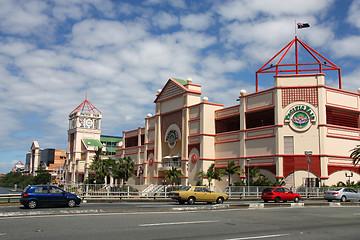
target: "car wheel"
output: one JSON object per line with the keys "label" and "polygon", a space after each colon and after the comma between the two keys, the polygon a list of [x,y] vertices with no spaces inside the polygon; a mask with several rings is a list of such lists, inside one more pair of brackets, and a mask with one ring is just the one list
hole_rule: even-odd
{"label": "car wheel", "polygon": [[299,197],[295,197],[294,200],[295,203],[298,203],[299,201]]}
{"label": "car wheel", "polygon": [[330,199],[327,200],[328,202],[332,202],[332,200]]}
{"label": "car wheel", "polygon": [[268,203],[269,200],[262,200],[266,203]]}
{"label": "car wheel", "polygon": [[218,197],[216,201],[217,204],[222,204],[224,202],[224,198],[220,197]]}
{"label": "car wheel", "polygon": [[75,200],[71,199],[70,199],[67,204],[67,206],[71,208],[75,206],[76,204]]}
{"label": "car wheel", "polygon": [[191,205],[195,203],[196,199],[193,197],[189,197],[187,201],[189,205]]}
{"label": "car wheel", "polygon": [[185,203],[185,201],[181,200],[177,201],[180,203],[178,204],[182,204],[181,205]]}
{"label": "car wheel", "polygon": [[27,207],[31,209],[35,209],[37,206],[37,201],[33,200],[30,200],[27,205]]}
{"label": "car wheel", "polygon": [[275,203],[280,203],[281,199],[280,197],[276,197],[275,199]]}
{"label": "car wheel", "polygon": [[347,198],[346,200],[346,196],[342,196],[340,200],[342,202],[346,202]]}

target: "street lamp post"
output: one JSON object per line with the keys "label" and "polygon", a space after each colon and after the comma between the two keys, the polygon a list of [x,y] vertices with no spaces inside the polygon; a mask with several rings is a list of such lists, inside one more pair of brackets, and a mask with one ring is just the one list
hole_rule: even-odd
{"label": "street lamp post", "polygon": [[306,159],[307,157],[308,171],[307,186],[308,188],[310,185],[310,173],[309,169],[310,159],[311,154],[312,156],[312,151],[305,151]]}
{"label": "street lamp post", "polygon": [[247,185],[248,194],[249,196],[250,192],[250,186],[249,188],[250,184],[250,181],[249,168],[250,159],[248,158],[247,160],[246,158],[248,170],[247,183],[248,187]]}
{"label": "street lamp post", "polygon": [[139,166],[139,172],[140,184],[140,188],[141,190],[142,181],[142,177],[141,176],[143,172],[143,167],[141,166]]}
{"label": "street lamp post", "polygon": [[348,182],[349,186],[351,182],[350,183],[351,179],[352,176],[353,178],[353,172],[350,172],[349,176],[346,172],[345,175],[345,176],[349,178]]}

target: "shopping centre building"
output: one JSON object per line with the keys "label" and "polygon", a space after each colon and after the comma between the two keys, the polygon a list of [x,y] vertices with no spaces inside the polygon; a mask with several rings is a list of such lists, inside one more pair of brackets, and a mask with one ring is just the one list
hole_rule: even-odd
{"label": "shopping centre building", "polygon": [[[207,97],[202,97],[201,86],[193,83],[191,79],[183,80],[170,78],[155,97],[155,115],[148,114],[145,120],[145,125],[134,130],[123,132],[123,145],[117,151],[116,157],[130,156],[135,162],[137,167],[136,176],[128,183],[141,184],[165,184],[165,172],[175,165],[184,176],[181,181],[182,185],[197,184],[199,180],[197,174],[201,171],[206,172],[210,165],[214,163],[216,168],[225,168],[230,160],[247,172],[249,168],[258,167],[262,173],[271,180],[283,179],[287,186],[310,186],[331,185],[349,180],[356,182],[360,180],[359,168],[353,166],[350,156],[351,150],[359,144],[360,136],[360,93],[341,90],[341,69],[296,37],[293,40],[256,72],[256,92],[247,95],[245,90],[241,90],[237,104],[226,108],[221,104],[210,102]],[[259,76],[269,76],[274,78],[274,87],[258,92]],[[325,73],[335,71],[339,79],[338,88],[330,87],[325,84]],[[300,63],[299,55],[300,47],[314,62]],[[282,63],[291,48],[293,48],[295,63]],[[225,176],[222,181],[214,181],[213,185],[221,186],[229,184]],[[246,177],[242,175],[232,177],[232,182],[238,182]]]}

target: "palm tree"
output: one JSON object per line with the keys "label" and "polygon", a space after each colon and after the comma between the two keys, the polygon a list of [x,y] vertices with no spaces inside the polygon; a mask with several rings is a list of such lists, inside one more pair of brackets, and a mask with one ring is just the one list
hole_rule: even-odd
{"label": "palm tree", "polygon": [[221,177],[225,174],[225,169],[219,169],[215,170],[215,163],[211,164],[206,173],[205,173],[202,171],[198,173],[198,177],[202,180],[205,178],[207,178],[209,185],[210,188],[211,182],[214,179],[220,181],[222,181]]}
{"label": "palm tree", "polygon": [[182,173],[177,170],[179,168],[177,167],[172,167],[172,169],[170,170],[166,170],[165,173],[165,179],[170,182],[173,183],[177,182],[178,183],[182,176],[185,176]]}
{"label": "palm tree", "polygon": [[357,147],[351,150],[352,152],[350,156],[353,160],[353,163],[355,167],[360,161],[360,145],[357,145]]}
{"label": "palm tree", "polygon": [[234,161],[230,161],[229,163],[228,161],[228,165],[227,168],[223,169],[225,170],[225,175],[228,175],[228,183],[230,187],[231,183],[230,185],[231,177],[231,176],[235,174],[240,174],[244,172],[240,167],[236,167]]}
{"label": "palm tree", "polygon": [[104,183],[105,181],[105,177],[109,175],[110,173],[111,166],[113,165],[114,161],[115,160],[111,158],[101,159],[100,156],[102,152],[102,150],[103,149],[99,148],[95,151],[95,155],[91,164],[90,165],[90,169],[94,171],[95,171],[96,181],[98,183]]}
{"label": "palm tree", "polygon": [[248,178],[250,183],[251,185],[253,181],[253,179],[260,177],[262,175],[258,167],[253,167],[255,168],[250,169]]}
{"label": "palm tree", "polygon": [[123,183],[126,183],[131,176],[135,171],[135,164],[130,157],[129,157],[120,158],[120,159],[114,163],[112,171],[112,174],[115,179],[119,179],[118,178],[123,180]]}

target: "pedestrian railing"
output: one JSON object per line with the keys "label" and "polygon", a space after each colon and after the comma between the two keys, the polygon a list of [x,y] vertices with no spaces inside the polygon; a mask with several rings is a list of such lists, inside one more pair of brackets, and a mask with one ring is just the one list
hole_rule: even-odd
{"label": "pedestrian railing", "polygon": [[[179,190],[182,186],[148,185],[123,185],[95,184],[73,184],[71,185],[66,185],[62,186],[66,191],[71,192],[84,197],[103,197],[114,198],[112,197],[121,198],[168,198],[171,191]],[[226,193],[228,194],[230,199],[251,198],[260,198],[263,190],[269,186],[241,186],[219,187],[212,187],[209,188],[212,191]],[[289,188],[294,192],[300,194],[302,198],[306,198],[323,197],[323,193],[330,188],[326,187],[317,188],[299,187],[297,188]]]}

